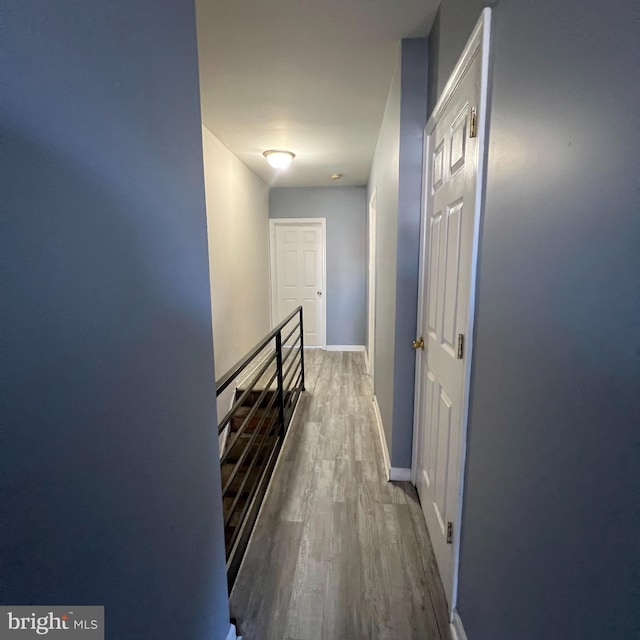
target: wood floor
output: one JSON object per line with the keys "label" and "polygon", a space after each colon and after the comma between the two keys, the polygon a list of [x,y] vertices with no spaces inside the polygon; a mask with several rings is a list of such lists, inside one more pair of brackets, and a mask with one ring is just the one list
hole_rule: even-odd
{"label": "wood floor", "polygon": [[231,611],[245,640],[449,640],[445,600],[415,488],[408,483],[387,483],[373,407],[370,380],[365,371],[363,353],[306,351],[306,389],[289,432],[231,596]]}

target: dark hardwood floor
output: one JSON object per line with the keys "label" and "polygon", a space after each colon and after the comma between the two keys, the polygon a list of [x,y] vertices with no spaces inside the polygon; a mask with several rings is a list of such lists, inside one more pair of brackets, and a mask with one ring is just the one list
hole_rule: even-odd
{"label": "dark hardwood floor", "polygon": [[231,596],[231,615],[236,618],[243,640],[449,640],[445,600],[416,492],[410,483],[387,483],[373,407],[371,384],[361,353],[306,351],[307,391],[303,396],[286,440]]}

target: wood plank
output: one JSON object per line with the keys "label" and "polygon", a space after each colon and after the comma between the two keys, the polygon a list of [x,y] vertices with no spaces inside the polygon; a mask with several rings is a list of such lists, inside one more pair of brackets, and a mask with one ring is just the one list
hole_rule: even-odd
{"label": "wood plank", "polygon": [[[303,530],[303,524],[288,522],[278,522],[277,527],[272,533],[271,543],[264,540],[258,544],[253,539],[250,545],[262,547],[262,553],[256,563],[256,554],[252,554],[254,562],[247,563],[248,553],[242,566],[230,599],[230,608],[231,616],[236,618],[237,624],[245,640],[264,638],[283,638],[286,618],[293,587],[293,580],[297,557],[289,551],[300,546]],[[277,571],[273,569],[271,558],[278,558]]]}
{"label": "wood plank", "polygon": [[426,578],[426,584],[432,606],[442,640],[451,640],[450,628],[448,617],[448,606],[437,566],[433,549],[415,487],[408,482],[397,483],[404,492],[413,530],[416,540],[416,545]]}
{"label": "wood plank", "polygon": [[364,611],[360,598],[362,591],[361,569],[359,559],[358,537],[356,533],[357,517],[357,509],[354,501],[334,503],[333,510],[329,562],[327,574],[322,630],[322,638],[334,638],[338,640],[347,640],[365,637],[363,622],[365,618]]}
{"label": "wood plank", "polygon": [[316,479],[309,471],[313,464],[317,450],[321,424],[316,422],[301,422],[297,427],[299,431],[298,438],[295,445],[287,452],[287,460],[291,466],[287,475],[278,473],[273,476],[272,481],[283,484],[280,505],[280,519],[285,521],[298,522],[304,522],[310,505],[310,499]]}
{"label": "wood plank", "polygon": [[334,461],[316,460],[313,469],[317,482],[314,483],[312,492],[308,495],[309,507],[298,554],[286,630],[286,634],[304,640],[320,640],[322,636],[322,625],[328,564],[331,529],[333,499]]}
{"label": "wood plank", "polygon": [[387,483],[372,402],[372,393],[362,353],[307,351],[307,390],[283,449],[231,598],[231,609],[246,640],[412,640],[449,640],[444,596],[416,493],[409,483]]}

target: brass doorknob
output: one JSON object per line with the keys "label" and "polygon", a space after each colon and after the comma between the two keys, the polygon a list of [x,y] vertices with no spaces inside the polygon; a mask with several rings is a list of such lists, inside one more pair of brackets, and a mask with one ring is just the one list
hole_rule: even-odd
{"label": "brass doorknob", "polygon": [[424,349],[424,341],[422,335],[418,340],[414,340],[412,344],[414,349]]}

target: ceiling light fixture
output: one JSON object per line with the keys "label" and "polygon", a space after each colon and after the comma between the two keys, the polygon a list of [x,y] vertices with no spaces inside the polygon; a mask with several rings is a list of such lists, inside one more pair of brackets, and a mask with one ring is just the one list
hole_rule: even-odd
{"label": "ceiling light fixture", "polygon": [[329,176],[331,180],[340,180],[343,176],[343,174],[337,172],[333,172]]}
{"label": "ceiling light fixture", "polygon": [[273,168],[281,170],[288,167],[295,156],[292,152],[284,150],[268,150],[263,152],[263,154],[267,160],[267,161]]}

